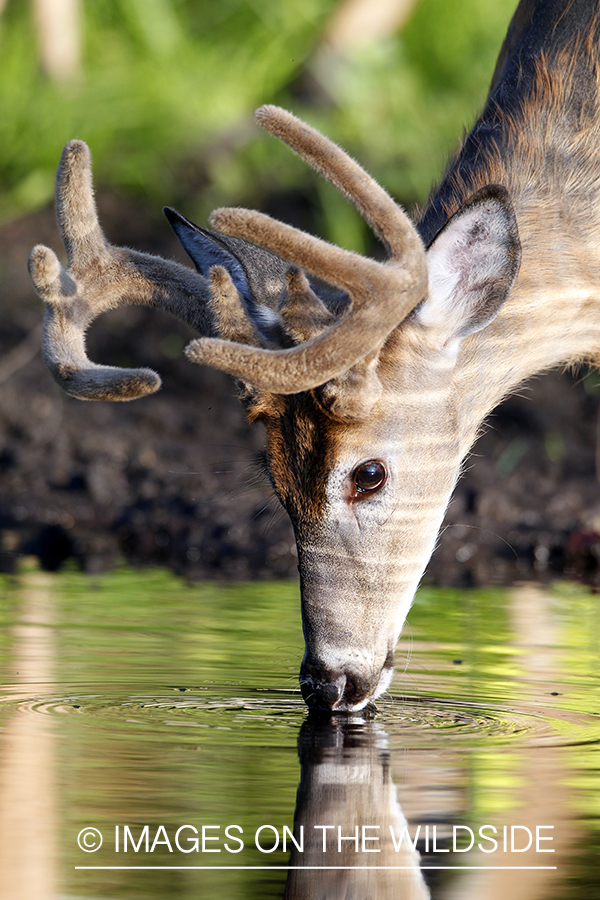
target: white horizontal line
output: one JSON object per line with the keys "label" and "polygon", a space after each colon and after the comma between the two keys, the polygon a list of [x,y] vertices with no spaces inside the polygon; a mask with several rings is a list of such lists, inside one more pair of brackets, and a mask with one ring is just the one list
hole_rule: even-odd
{"label": "white horizontal line", "polygon": [[[415,870],[415,866],[295,866],[275,865],[253,866],[205,866],[75,866],[75,870],[287,870],[306,870],[316,871],[328,870]],[[558,866],[521,866],[517,867],[499,866],[420,866],[420,870],[508,870],[513,871],[536,870],[556,870]]]}

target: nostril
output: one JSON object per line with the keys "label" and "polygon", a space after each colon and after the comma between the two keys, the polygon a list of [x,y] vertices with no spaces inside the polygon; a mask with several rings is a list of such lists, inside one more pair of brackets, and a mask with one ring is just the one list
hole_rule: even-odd
{"label": "nostril", "polygon": [[351,696],[356,693],[356,687],[353,681],[347,680],[344,688],[343,693],[345,697]]}
{"label": "nostril", "polygon": [[310,708],[325,710],[332,712],[343,712],[360,708],[373,696],[376,685],[371,678],[364,678],[357,672],[341,672],[321,666],[312,661],[304,663],[300,675],[300,686],[304,700]]}
{"label": "nostril", "polygon": [[342,675],[341,677],[331,682],[322,682],[316,685],[315,689],[319,698],[328,708],[332,709],[339,701],[345,690],[345,679]]}

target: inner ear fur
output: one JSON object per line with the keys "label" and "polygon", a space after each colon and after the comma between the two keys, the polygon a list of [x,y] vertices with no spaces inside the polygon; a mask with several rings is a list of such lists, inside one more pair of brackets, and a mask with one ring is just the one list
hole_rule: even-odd
{"label": "inner ear fur", "polygon": [[490,185],[476,192],[447,223],[432,242],[427,251],[429,290],[428,296],[416,310],[416,319],[422,326],[439,331],[441,343],[449,346],[488,325],[496,316],[506,301],[519,271],[521,251],[515,214],[507,191],[502,185]]}

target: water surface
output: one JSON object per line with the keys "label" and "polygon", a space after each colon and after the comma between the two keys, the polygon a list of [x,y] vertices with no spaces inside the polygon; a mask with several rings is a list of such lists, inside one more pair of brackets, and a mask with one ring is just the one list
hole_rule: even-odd
{"label": "water surface", "polygon": [[0,897],[42,900],[61,898],[328,898],[475,898],[479,900],[594,897],[600,881],[600,633],[597,597],[571,584],[471,592],[421,590],[398,649],[398,675],[375,713],[319,718],[308,716],[296,685],[302,646],[297,586],[286,582],[240,586],[186,585],[168,573],[123,571],[93,580],[74,572],[55,577],[32,570],[0,581]]}

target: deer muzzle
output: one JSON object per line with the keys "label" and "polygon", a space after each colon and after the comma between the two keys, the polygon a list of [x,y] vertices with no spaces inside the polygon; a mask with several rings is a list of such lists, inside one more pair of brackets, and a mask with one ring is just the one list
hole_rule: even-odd
{"label": "deer muzzle", "polygon": [[303,697],[309,707],[334,712],[345,712],[359,710],[378,697],[388,688],[393,676],[394,650],[398,635],[396,610],[381,578],[367,579],[368,583],[359,580],[353,572],[354,563],[341,553],[311,553],[299,545],[303,628],[306,646],[300,673],[300,684]]}
{"label": "deer muzzle", "polygon": [[394,653],[391,649],[381,669],[367,670],[356,665],[349,664],[333,667],[313,657],[307,652],[300,671],[300,685],[303,698],[309,708],[331,712],[351,712],[362,708],[386,690],[393,677],[394,665]]}

